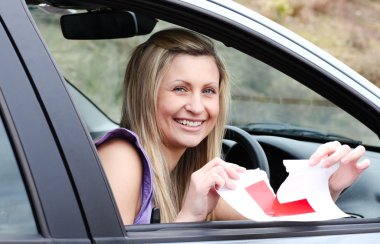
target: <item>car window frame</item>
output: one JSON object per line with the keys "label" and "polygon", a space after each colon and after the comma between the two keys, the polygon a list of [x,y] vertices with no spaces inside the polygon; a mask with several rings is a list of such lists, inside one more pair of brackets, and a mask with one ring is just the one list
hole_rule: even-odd
{"label": "car window frame", "polygon": [[[9,24],[12,18],[8,19],[7,13],[14,18],[21,17],[17,7],[12,8],[13,4],[20,4],[15,1],[1,1],[0,6],[0,44],[1,48],[0,63],[0,108],[5,127],[9,136],[28,193],[39,233],[35,235],[22,235],[0,236],[0,242],[18,241],[27,243],[39,241],[52,242],[52,238],[66,238],[71,237],[87,239],[87,235],[77,201],[59,151],[56,146],[56,140],[51,133],[38,99],[31,84],[29,75],[12,35],[9,30],[14,27]],[[65,224],[70,225],[64,229]],[[6,8],[7,14],[3,13]]]}
{"label": "car window frame", "polygon": [[[4,0],[0,6],[1,16],[8,28],[9,36],[12,36],[14,47],[17,47],[17,53],[28,74],[29,82],[34,92],[54,140],[55,149],[58,149],[61,157],[60,161],[69,180],[65,187],[71,187],[78,205],[76,209],[78,218],[82,217],[83,223],[79,229],[85,228],[87,236],[100,243],[110,241],[124,240],[124,229],[111,192],[97,155],[95,147],[85,125],[81,119],[66,87],[66,83],[63,77],[59,72],[29,12],[24,0]],[[62,226],[59,231],[64,235],[68,231]],[[71,228],[75,228],[75,224]]]}

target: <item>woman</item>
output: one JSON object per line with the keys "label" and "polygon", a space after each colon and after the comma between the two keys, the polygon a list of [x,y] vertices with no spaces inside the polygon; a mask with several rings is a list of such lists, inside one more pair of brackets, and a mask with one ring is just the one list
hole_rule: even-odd
{"label": "woman", "polygon": [[[156,33],[147,41],[136,48],[127,67],[124,84],[124,99],[121,123],[121,127],[131,129],[118,129],[109,133],[97,143],[99,155],[116,200],[124,224],[148,223],[152,205],[161,209],[161,222],[219,220],[243,218],[220,199],[215,190],[223,186],[234,189],[234,181],[245,168],[225,162],[219,158],[228,108],[230,90],[228,76],[224,65],[216,53],[212,42],[208,39],[190,31],[179,29],[170,29]],[[336,141],[321,146],[311,158],[311,164],[318,164],[323,158],[326,168],[340,161],[342,166],[330,179],[330,191],[335,200],[343,190],[351,185],[363,170],[369,166],[369,161],[358,162],[364,151],[362,145],[352,151],[347,145],[341,145]]]}

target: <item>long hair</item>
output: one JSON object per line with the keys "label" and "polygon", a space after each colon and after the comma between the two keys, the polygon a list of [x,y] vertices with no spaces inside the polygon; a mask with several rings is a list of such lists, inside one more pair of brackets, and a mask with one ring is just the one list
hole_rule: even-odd
{"label": "long hair", "polygon": [[[226,68],[217,54],[212,41],[201,35],[191,31],[176,28],[164,30],[154,34],[145,42],[139,45],[133,52],[125,73],[123,94],[124,96],[121,121],[120,126],[130,129],[137,134],[152,163],[154,186],[154,197],[155,205],[161,209],[161,222],[170,222],[174,220],[181,208],[183,199],[189,184],[191,174],[213,158],[220,155],[225,123],[227,118],[230,95],[230,87]],[[179,54],[185,54],[197,56],[207,55],[213,57],[218,68],[220,77],[219,112],[216,124],[210,134],[196,147],[186,149],[174,170],[170,172],[164,156],[160,148],[162,136],[159,129],[156,116],[157,112],[157,101],[158,91],[163,77],[174,57]]]}

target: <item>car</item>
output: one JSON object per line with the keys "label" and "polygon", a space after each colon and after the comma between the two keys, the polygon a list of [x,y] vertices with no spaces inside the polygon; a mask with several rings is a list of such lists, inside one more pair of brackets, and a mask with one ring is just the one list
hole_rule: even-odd
{"label": "car", "polygon": [[[0,182],[0,243],[282,243],[377,243],[380,238],[380,167],[380,90],[372,83],[327,53],[283,27],[232,1],[210,0],[158,0],[154,1],[134,0],[123,1],[117,0],[0,0],[0,7]],[[121,88],[124,70],[131,50],[156,31],[173,26],[190,29],[212,38],[226,62],[233,82],[231,111],[226,136],[223,142],[223,155],[226,160],[252,169],[258,167],[268,172],[273,190],[277,189],[287,176],[282,160],[287,159],[306,159],[324,142],[335,140],[350,146],[364,145],[367,149],[365,157],[371,159],[371,165],[356,182],[342,193],[336,204],[351,217],[336,220],[303,222],[291,221],[258,222],[246,220],[136,225],[123,225],[94,144],[95,140],[108,131],[118,127],[121,102]]]}

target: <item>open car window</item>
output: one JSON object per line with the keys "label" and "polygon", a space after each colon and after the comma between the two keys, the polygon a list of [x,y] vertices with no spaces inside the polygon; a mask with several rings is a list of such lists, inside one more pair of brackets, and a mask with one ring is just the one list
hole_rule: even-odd
{"label": "open car window", "polygon": [[[228,123],[244,128],[254,134],[266,133],[270,131],[274,133],[282,133],[288,136],[301,137],[314,137],[328,141],[340,139],[352,139],[354,143],[362,143],[366,145],[376,146],[380,145],[378,138],[374,133],[359,121],[346,112],[308,88],[283,73],[260,61],[235,49],[226,47],[223,43],[216,41],[219,52],[226,62],[232,80],[232,104]],[[114,122],[118,123],[121,113],[122,96],[121,89],[126,65],[133,49],[140,43],[147,39],[149,35],[120,39],[98,40],[69,40],[64,38],[61,31],[59,22],[61,15],[52,11],[48,12],[36,8],[31,11],[45,39],[50,50],[65,78],[89,99]],[[176,26],[160,20],[153,31]],[[95,118],[86,118],[87,111],[81,111],[85,121],[90,125],[94,124]]]}
{"label": "open car window", "polygon": [[[229,124],[240,127],[252,134],[260,137],[266,150],[272,156],[268,157],[275,186],[278,186],[287,175],[280,164],[283,157],[307,158],[317,146],[326,141],[339,140],[350,145],[364,144],[374,149],[368,156],[377,160],[380,143],[377,135],[359,120],[341,108],[301,83],[296,79],[261,61],[250,53],[250,55],[215,40],[219,52],[225,61],[232,81],[232,101],[229,117]],[[149,34],[130,38],[99,40],[68,40],[63,37],[59,22],[62,15],[76,12],[72,10],[59,10],[51,7],[47,9],[33,6],[30,11],[63,77],[68,81],[67,87],[82,119],[94,140],[108,131],[117,127],[121,112],[122,96],[121,89],[126,66],[133,49],[148,38]],[[359,180],[365,183],[349,188],[338,202],[352,217],[365,218],[378,218],[378,201],[374,197],[379,191],[371,188],[371,193],[366,194],[362,187],[373,185],[379,165],[373,165],[366,175],[371,177],[363,177]],[[153,230],[145,238],[155,238],[163,233],[171,234],[180,225],[163,225],[160,232],[154,233],[156,226],[129,226],[126,231],[131,231],[130,238],[140,238],[143,232]],[[233,233],[244,235],[252,228],[260,230],[278,225],[269,223],[242,222],[234,222]],[[341,222],[333,221],[329,227],[320,222],[322,231],[339,230]],[[189,224],[189,230],[201,236],[205,225]],[[177,25],[159,20],[153,32]],[[309,228],[317,224],[287,223],[279,226]],[[210,232],[219,230],[225,223],[219,223],[210,227]],[[285,145],[293,148],[293,152],[280,150],[276,147]],[[355,223],[354,219],[345,219],[346,223]],[[282,229],[276,236],[285,235]],[[182,231],[186,236],[186,230]],[[276,228],[272,229],[276,233]]]}

